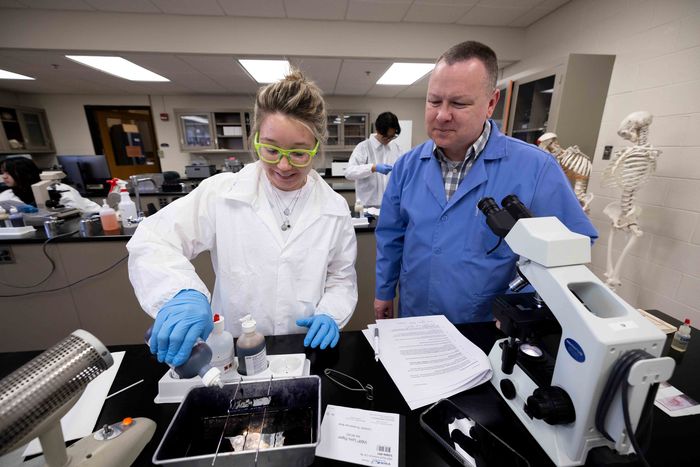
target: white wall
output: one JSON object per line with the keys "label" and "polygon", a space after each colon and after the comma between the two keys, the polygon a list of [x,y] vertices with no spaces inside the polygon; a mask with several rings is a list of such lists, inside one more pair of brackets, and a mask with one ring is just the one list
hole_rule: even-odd
{"label": "white wall", "polygon": [[[655,174],[639,192],[638,201],[643,210],[639,221],[644,234],[623,266],[621,296],[634,305],[643,308],[656,308],[679,319],[688,317],[697,325],[700,321],[700,0],[574,0],[529,28],[524,47],[531,55],[505,70],[504,77],[510,80],[561,62],[568,53],[616,54],[616,58],[600,131],[589,188],[596,196],[591,208],[591,217],[601,236],[593,249],[593,269],[601,278],[604,269],[610,221],[602,210],[609,203],[619,199],[619,191],[600,187],[601,175],[608,162],[601,159],[604,145],[613,145],[615,150],[629,144],[616,134],[620,121],[632,111],[647,110],[654,115],[649,142],[662,151]],[[619,255],[623,241],[616,236],[615,255]]]}
{"label": "white wall", "polygon": [[[34,95],[16,94],[17,95],[0,96],[0,101],[41,108],[45,109],[56,148],[56,154],[95,154],[88,126],[84,106],[93,105],[150,106],[152,110],[157,144],[167,143],[170,147],[162,148],[161,168],[163,171],[172,170],[184,174],[184,169],[192,160],[189,153],[180,151],[174,109],[203,109],[207,110],[226,109],[253,109],[254,96],[209,96],[199,95],[177,96],[141,96],[71,95],[40,94]],[[424,99],[394,99],[328,96],[326,100],[329,110],[354,111],[369,112],[372,122],[380,112],[392,111],[402,120],[413,120],[413,145],[417,145],[426,138],[423,122]],[[218,166],[222,166],[224,156],[208,156],[206,160]],[[38,155],[39,166],[47,166],[51,164],[49,157]],[[163,112],[169,113],[169,122],[161,121],[159,115]]]}

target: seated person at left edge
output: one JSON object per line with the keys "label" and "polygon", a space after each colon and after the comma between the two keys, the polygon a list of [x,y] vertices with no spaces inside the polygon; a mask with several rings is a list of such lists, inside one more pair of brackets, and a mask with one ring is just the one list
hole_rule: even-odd
{"label": "seated person at left edge", "polygon": [[[325,104],[319,88],[297,71],[292,71],[286,78],[259,89],[255,101],[251,143],[259,160],[234,173],[222,173],[206,179],[194,191],[170,204],[142,222],[127,245],[129,252],[129,276],[141,306],[155,321],[149,346],[159,361],[178,366],[186,361],[197,338],[206,339],[213,328],[212,310],[224,316],[226,329],[237,337],[242,331],[240,319],[250,313],[257,323],[257,330],[266,336],[307,332],[303,345],[323,349],[336,346],[340,335],[338,330],[349,321],[357,301],[356,256],[356,239],[346,200],[331,189],[312,167],[313,158],[327,136]],[[190,261],[203,251],[210,251],[216,279],[210,305],[209,292]]]}
{"label": "seated person at left edge", "polygon": [[[0,201],[17,201],[36,207],[36,202],[32,189],[32,185],[40,181],[40,170],[32,160],[24,157],[11,157],[4,160],[0,165],[0,172],[2,180],[9,189],[0,193]],[[96,212],[100,211],[100,206],[88,199],[84,198],[73,187],[59,182],[54,188],[61,194],[60,202],[64,207],[77,209],[82,212]]]}

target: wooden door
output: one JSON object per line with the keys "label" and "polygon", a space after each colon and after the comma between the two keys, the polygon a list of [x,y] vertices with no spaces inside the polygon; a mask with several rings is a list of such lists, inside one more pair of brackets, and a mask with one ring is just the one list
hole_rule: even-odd
{"label": "wooden door", "polygon": [[157,150],[157,146],[153,129],[150,111],[146,110],[95,110],[95,116],[97,121],[104,154],[110,169],[112,176],[126,180],[132,175],[147,173],[160,173],[161,169]]}

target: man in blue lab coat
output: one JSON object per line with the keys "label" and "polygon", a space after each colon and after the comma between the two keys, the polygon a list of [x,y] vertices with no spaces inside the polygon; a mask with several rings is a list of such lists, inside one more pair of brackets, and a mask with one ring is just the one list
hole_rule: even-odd
{"label": "man in blue lab coat", "polygon": [[489,196],[500,202],[506,195],[515,194],[537,216],[557,216],[570,230],[596,239],[598,234],[582,210],[566,177],[554,158],[534,146],[503,135],[490,119],[499,97],[499,91],[496,87],[498,69],[495,53],[486,45],[470,41],[453,46],[439,58],[430,78],[426,101],[425,122],[429,140],[404,155],[395,165],[384,197],[376,233],[377,247],[375,313],[376,319],[393,318],[393,301],[399,284],[399,317],[444,314],[453,323],[487,321],[493,319],[491,304],[495,296],[506,292],[508,283],[514,276],[517,257],[504,241],[488,255],[498,242],[498,237],[487,227],[484,216],[477,208],[478,201]]}

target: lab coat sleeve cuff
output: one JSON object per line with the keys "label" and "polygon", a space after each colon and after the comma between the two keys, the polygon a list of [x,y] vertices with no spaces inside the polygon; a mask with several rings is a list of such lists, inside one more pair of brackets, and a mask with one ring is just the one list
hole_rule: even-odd
{"label": "lab coat sleeve cuff", "polygon": [[375,298],[379,300],[389,301],[394,299],[396,294],[394,290],[393,289],[389,290],[383,289],[377,289],[375,293]]}
{"label": "lab coat sleeve cuff", "polygon": [[211,297],[209,292],[207,289],[197,285],[191,284],[191,286],[177,287],[172,287],[168,289],[162,294],[150,305],[144,306],[145,312],[153,318],[155,319],[158,313],[163,307],[168,302],[178,294],[181,290],[195,290],[203,294],[210,303],[211,301]]}

